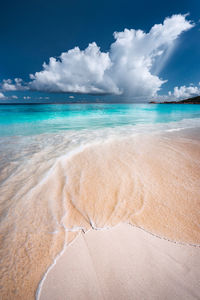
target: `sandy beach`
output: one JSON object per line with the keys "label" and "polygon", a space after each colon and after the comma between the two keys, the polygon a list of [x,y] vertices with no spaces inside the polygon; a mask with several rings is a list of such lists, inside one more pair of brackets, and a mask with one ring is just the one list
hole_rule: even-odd
{"label": "sandy beach", "polygon": [[[152,134],[142,134],[125,137],[109,138],[99,142],[87,144],[66,155],[61,155],[55,146],[43,148],[34,155],[27,150],[32,159],[20,162],[15,172],[5,178],[1,188],[2,201],[1,254],[2,299],[33,299],[39,294],[41,283],[51,266],[56,265],[44,280],[40,299],[172,299],[189,299],[198,295],[199,270],[200,220],[200,148],[199,129]],[[8,174],[12,163],[5,166],[3,174]],[[63,249],[67,249],[64,255],[55,263],[56,258],[62,253]],[[65,143],[60,143],[61,147],[65,150]],[[67,247],[72,242],[71,246]]]}
{"label": "sandy beach", "polygon": [[78,237],[65,251],[48,273],[40,288],[40,300],[58,300],[69,299],[73,300],[78,299],[82,300],[105,299],[178,299],[199,299],[200,291],[200,247],[195,247],[171,242],[155,236],[140,229],[127,224],[121,224],[111,229],[98,231],[92,230],[85,234],[81,233]]}
{"label": "sandy beach", "polygon": [[[134,212],[129,222],[150,230],[149,232],[136,227],[126,224],[121,224],[106,230],[90,230],[85,234],[81,231],[79,235],[56,261],[46,274],[38,289],[38,299],[42,300],[83,299],[182,299],[198,299],[200,292],[200,247],[188,244],[199,244],[199,231],[195,224],[200,220],[196,210],[196,222],[192,223],[195,219],[195,211],[199,204],[198,176],[199,172],[197,165],[186,162],[185,157],[189,156],[195,162],[199,161],[198,144],[199,146],[198,130],[189,131],[185,130],[180,133],[173,132],[169,135],[146,140],[135,141],[134,149],[140,144],[140,152],[135,151],[133,160],[132,144],[118,142],[102,146],[87,149],[74,157],[69,163],[75,167],[67,169],[73,171],[71,178],[75,178],[81,168],[82,176],[82,185],[87,189],[82,191],[79,211],[83,211],[94,221],[93,228],[101,228],[115,224],[122,220],[127,221],[127,212]],[[113,194],[118,184],[120,185],[125,199],[133,198],[138,201],[134,203],[134,207],[130,207],[130,200],[116,205],[116,198]],[[190,190],[192,193],[195,206],[193,211],[192,203],[186,204]],[[137,174],[140,179],[132,178],[128,168],[136,170]],[[129,180],[134,180],[136,191],[130,190]],[[197,181],[188,186],[190,173]],[[121,165],[121,161],[128,161],[129,165],[126,170]],[[102,160],[98,155],[98,151],[105,154]],[[184,175],[181,165],[188,168]],[[92,198],[97,199],[94,207],[92,204]],[[70,181],[70,186],[76,186],[76,182]],[[79,197],[74,188],[74,198]],[[160,196],[160,201],[155,199],[156,194]],[[156,203],[159,208],[159,213],[156,213]],[[110,199],[109,203],[104,202],[103,199]],[[104,187],[104,191],[100,189],[100,184]],[[143,203],[145,193],[147,200]],[[149,233],[154,231],[158,236]],[[159,169],[155,166],[159,161]],[[142,188],[143,194],[137,188]],[[117,169],[114,168],[117,160]],[[123,174],[123,179],[118,175]],[[147,141],[148,147],[144,147]],[[148,177],[148,166],[150,173]],[[123,153],[123,160],[120,154]],[[153,197],[150,196],[153,190]],[[193,197],[195,192],[197,197]]]}
{"label": "sandy beach", "polygon": [[1,34],[0,63],[0,300],[200,300],[200,83],[199,68],[200,0],[166,1],[151,0],[87,1],[27,1],[2,1],[0,13]]}

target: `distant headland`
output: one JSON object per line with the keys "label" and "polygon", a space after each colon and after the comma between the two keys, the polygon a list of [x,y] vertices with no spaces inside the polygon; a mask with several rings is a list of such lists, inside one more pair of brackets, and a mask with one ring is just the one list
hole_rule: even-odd
{"label": "distant headland", "polygon": [[189,98],[184,100],[176,101],[164,101],[162,102],[154,101],[148,102],[151,104],[200,104],[200,96],[196,96],[196,97]]}

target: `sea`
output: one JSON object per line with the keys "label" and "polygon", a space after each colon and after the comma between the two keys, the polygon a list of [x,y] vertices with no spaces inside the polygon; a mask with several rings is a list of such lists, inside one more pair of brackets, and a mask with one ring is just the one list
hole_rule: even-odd
{"label": "sea", "polygon": [[1,263],[1,290],[0,294],[2,299],[39,299],[41,285],[48,270],[64,250],[80,233],[90,230],[105,230],[124,222],[136,226],[157,236],[175,242],[196,246],[200,244],[200,105],[186,104],[114,104],[99,103],[95,104],[42,104],[0,105],[0,195]]}

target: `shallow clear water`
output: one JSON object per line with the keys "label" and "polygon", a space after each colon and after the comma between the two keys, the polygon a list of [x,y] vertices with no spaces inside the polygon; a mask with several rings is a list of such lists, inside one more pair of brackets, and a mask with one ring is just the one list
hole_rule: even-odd
{"label": "shallow clear water", "polygon": [[164,123],[175,122],[190,119],[200,118],[200,105],[173,105],[168,104],[166,105],[160,104],[156,105],[144,104],[56,104],[52,105],[49,104],[45,105],[0,105],[0,136],[32,135],[44,133],[56,133],[69,130],[96,129],[129,125]]}
{"label": "shallow clear water", "polygon": [[[50,266],[65,247],[79,234],[80,230],[107,228],[122,222],[126,222],[141,227],[154,234],[176,241],[199,245],[200,241],[199,223],[200,175],[200,105],[101,104],[81,104],[65,105],[58,104],[54,105],[0,105],[0,112],[0,228],[2,237],[0,254],[3,259],[0,274],[2,278],[2,297],[6,299],[34,299],[35,295],[39,295],[40,287],[39,283]],[[186,129],[196,128],[193,130],[181,130]]]}

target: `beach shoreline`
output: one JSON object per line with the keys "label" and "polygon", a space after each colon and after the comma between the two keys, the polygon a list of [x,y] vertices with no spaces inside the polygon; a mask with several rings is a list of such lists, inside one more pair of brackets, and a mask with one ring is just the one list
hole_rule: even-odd
{"label": "beach shoreline", "polygon": [[[37,151],[30,162],[26,162],[18,168],[15,174],[6,179],[1,191],[7,205],[11,204],[9,208],[3,233],[5,240],[2,248],[3,266],[3,295],[8,298],[23,299],[33,299],[35,294],[39,300],[50,273],[54,271],[63,255],[68,252],[70,248],[79,243],[81,232],[87,232],[84,238],[99,232],[113,232],[118,224],[123,224],[122,235],[131,223],[133,232],[144,232],[158,241],[162,240],[175,245],[187,244],[200,245],[199,216],[199,201],[200,147],[199,128],[179,130],[174,130],[152,133],[143,133],[130,136],[109,137],[106,139],[83,145],[76,150],[72,149],[68,154],[59,156],[56,162],[51,148],[45,148],[41,153]],[[127,247],[120,246],[124,252],[129,251]],[[43,161],[44,157],[49,158],[44,165]],[[63,152],[61,147],[57,154]],[[167,239],[178,243],[170,243]],[[116,276],[125,276],[116,273]],[[9,190],[8,186],[14,187]],[[10,204],[9,196],[12,200]],[[93,258],[98,261],[97,257]]]}
{"label": "beach shoreline", "polygon": [[[200,245],[182,243],[179,241],[170,240],[165,237],[155,235],[151,232],[147,232],[144,228],[135,227],[130,224],[123,223],[110,228],[91,228],[85,232],[80,232],[72,243],[63,250],[61,255],[57,258],[55,263],[48,269],[37,291],[37,300],[56,299],[63,299],[66,297],[72,299],[117,299],[132,299],[134,293],[134,289],[129,290],[127,294],[123,294],[119,282],[123,281],[123,287],[127,288],[125,279],[127,275],[135,274],[135,268],[134,263],[130,271],[128,264],[125,267],[123,257],[118,257],[117,263],[125,268],[125,272],[116,271],[119,281],[116,281],[110,276],[108,281],[104,283],[103,289],[100,282],[96,283],[96,289],[91,282],[94,276],[88,272],[87,276],[90,284],[81,281],[87,269],[87,265],[79,267],[78,264],[71,266],[70,261],[77,261],[74,252],[75,250],[84,262],[85,254],[80,241],[82,239],[87,241],[87,235],[91,235],[90,241],[93,245],[98,244],[99,235],[97,231],[101,232],[103,236],[105,231],[112,231],[104,235],[109,235],[110,243],[101,243],[101,250],[93,254],[92,262],[100,260],[102,264],[106,257],[101,257],[102,249],[108,247],[110,255],[107,263],[108,269],[113,267],[109,265],[111,258],[111,252],[117,252],[113,245],[113,231],[116,231],[117,237],[120,243],[120,246],[124,248],[125,255],[130,255],[127,245],[121,245],[120,239],[122,235],[126,235],[128,230],[128,239],[130,242],[133,238],[137,245],[139,238],[144,238],[144,235],[151,235],[147,238],[160,246],[160,253],[156,253],[150,254],[156,256],[163,255],[162,251],[165,249],[177,248],[175,252],[171,252],[176,258],[180,256],[182,250],[181,245],[185,250],[189,256],[193,251],[189,247],[196,247],[196,260],[192,267],[198,263],[200,256]],[[137,295],[133,299],[139,299],[147,297],[153,298],[154,296],[161,300],[162,292],[159,291],[160,285],[150,294],[148,289],[144,287],[138,289],[138,278],[131,281],[135,288]],[[170,137],[175,138],[184,138],[189,136],[196,140],[199,140],[199,128],[194,129],[176,130],[170,132]],[[184,287],[179,295],[170,294],[165,296],[167,300],[172,297],[175,299],[188,299],[192,299],[192,295],[185,295],[186,292]],[[168,270],[162,273],[162,282],[161,286],[170,285],[174,288],[173,280],[165,282]],[[144,246],[139,248],[140,255],[142,251],[148,256],[144,249],[148,248],[144,241]],[[103,277],[107,269],[102,269],[97,277]],[[176,267],[172,264],[167,266],[176,274]],[[146,271],[146,266],[141,262],[140,270]],[[200,274],[197,270],[193,275],[197,278],[200,278]],[[198,295],[199,291],[197,282],[194,292]],[[163,260],[161,268],[165,267],[168,262]],[[150,270],[150,276],[155,275],[153,267]],[[110,285],[115,285],[114,291],[110,292]],[[162,136],[169,137],[169,131]],[[184,274],[182,274],[183,278],[179,278],[180,282],[184,280]],[[137,261],[141,261],[141,257],[137,257]],[[88,247],[88,254],[92,250]],[[132,255],[136,253],[132,248]],[[91,291],[90,283],[94,289]],[[98,272],[93,265],[96,274]],[[192,266],[184,265],[185,268]],[[148,285],[148,281],[146,281],[144,284]],[[175,246],[170,245],[172,242]],[[106,289],[107,294],[104,295]],[[193,278],[189,283],[195,279]],[[81,288],[78,286],[82,284]],[[165,241],[163,246],[163,241]],[[74,249],[70,251],[73,247]]]}

